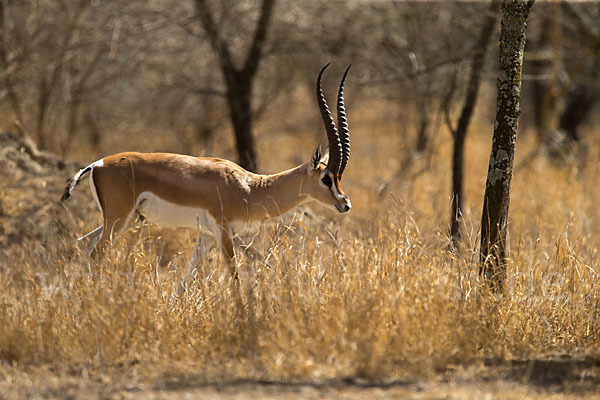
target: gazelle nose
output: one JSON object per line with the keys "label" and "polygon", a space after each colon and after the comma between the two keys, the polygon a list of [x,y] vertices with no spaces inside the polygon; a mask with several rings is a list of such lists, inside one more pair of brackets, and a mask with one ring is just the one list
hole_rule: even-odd
{"label": "gazelle nose", "polygon": [[343,205],[343,209],[346,213],[347,212],[351,209],[351,205],[349,204],[345,204]]}

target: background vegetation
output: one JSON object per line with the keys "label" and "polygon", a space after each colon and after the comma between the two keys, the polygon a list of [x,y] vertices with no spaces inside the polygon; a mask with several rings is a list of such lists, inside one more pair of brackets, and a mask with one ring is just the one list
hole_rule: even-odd
{"label": "background vegetation", "polygon": [[[503,296],[490,293],[478,278],[479,221],[493,127],[498,28],[485,57],[478,100],[466,140],[462,237],[460,246],[452,248],[450,236],[452,134],[469,80],[468,67],[491,9],[488,3],[322,2],[276,1],[252,92],[253,133],[259,172],[276,172],[307,161],[316,144],[326,142],[314,96],[315,75],[324,63],[334,60],[324,80],[330,102],[345,64],[354,63],[345,92],[353,148],[343,184],[354,205],[351,214],[342,218],[318,206],[301,208],[279,220],[239,231],[253,251],[243,262],[241,293],[232,292],[227,269],[214,249],[201,262],[195,277],[182,287],[196,232],[161,229],[138,222],[98,265],[75,247],[74,239],[99,225],[101,216],[84,184],[67,204],[57,202],[65,181],[82,165],[119,150],[166,151],[238,159],[220,63],[192,2],[42,1],[2,2],[0,122],[5,132],[0,137],[0,395],[14,398],[41,395],[48,397],[85,396],[89,389],[98,397],[137,396],[216,390],[226,384],[263,397],[292,394],[297,386],[348,397],[425,394],[480,398],[484,392],[507,398],[577,397],[598,395],[600,353],[598,187],[600,148],[597,129],[598,57],[597,4],[536,3],[531,11],[523,75],[522,115],[513,182],[510,221],[510,258]],[[239,67],[243,63],[263,4],[221,1],[207,4]],[[285,383],[272,393],[261,392],[265,383]]]}

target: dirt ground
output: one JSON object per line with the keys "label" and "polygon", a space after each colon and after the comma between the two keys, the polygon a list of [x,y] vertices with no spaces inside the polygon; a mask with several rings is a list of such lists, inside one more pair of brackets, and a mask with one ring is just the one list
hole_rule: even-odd
{"label": "dirt ground", "polygon": [[600,399],[600,362],[596,360],[571,360],[564,357],[560,360],[499,362],[493,361],[441,373],[435,376],[418,380],[410,380],[375,383],[354,378],[340,379],[321,382],[280,382],[240,380],[206,383],[194,375],[163,378],[159,377],[150,381],[136,376],[135,371],[123,371],[122,375],[89,373],[84,370],[77,374],[56,374],[49,368],[18,369],[0,366],[0,398],[7,399],[37,398],[104,399],[332,399],[516,399]]}

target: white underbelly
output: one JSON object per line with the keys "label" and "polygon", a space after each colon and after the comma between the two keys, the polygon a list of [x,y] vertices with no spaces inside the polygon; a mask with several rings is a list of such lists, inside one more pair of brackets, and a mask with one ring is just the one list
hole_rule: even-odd
{"label": "white underbelly", "polygon": [[137,210],[147,219],[154,224],[166,227],[187,227],[196,229],[201,228],[210,232],[214,231],[216,220],[204,209],[178,205],[167,201],[150,192],[142,192],[138,198],[137,205]]}

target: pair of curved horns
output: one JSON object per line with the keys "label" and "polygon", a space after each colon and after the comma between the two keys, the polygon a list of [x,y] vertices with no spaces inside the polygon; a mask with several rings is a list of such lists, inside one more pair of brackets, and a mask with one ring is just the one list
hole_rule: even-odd
{"label": "pair of curved horns", "polygon": [[339,86],[337,101],[337,111],[339,134],[326,102],[322,88],[321,79],[323,73],[330,64],[329,62],[321,70],[318,76],[317,83],[317,97],[319,106],[327,134],[329,146],[329,160],[326,168],[333,173],[341,176],[348,162],[350,151],[350,144],[349,129],[346,117],[343,95],[344,85],[346,77],[351,65],[349,65],[345,71]]}

